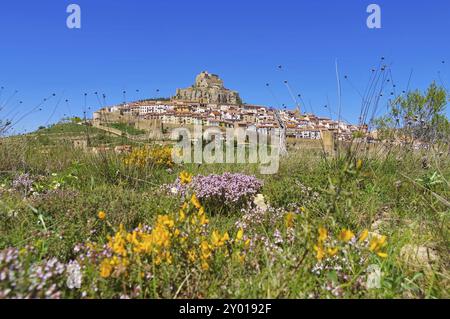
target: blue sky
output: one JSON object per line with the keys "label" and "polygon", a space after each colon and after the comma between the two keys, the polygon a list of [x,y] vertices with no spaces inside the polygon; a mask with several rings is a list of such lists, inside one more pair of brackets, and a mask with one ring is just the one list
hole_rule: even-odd
{"label": "blue sky", "polygon": [[[245,102],[277,106],[294,104],[282,80],[288,80],[295,93],[301,93],[306,104],[306,110],[323,115],[331,114],[323,106],[328,103],[333,111],[337,110],[337,94],[334,62],[338,58],[341,75],[347,75],[354,86],[363,91],[369,78],[371,68],[377,65],[382,55],[391,66],[394,79],[399,90],[405,89],[412,69],[411,88],[425,89],[434,79],[440,83],[438,71],[446,87],[450,89],[450,2],[446,0],[418,1],[396,0],[319,0],[238,0],[218,1],[196,0],[114,0],[42,0],[36,1],[6,0],[1,3],[0,18],[0,85],[5,87],[0,100],[5,103],[15,90],[19,91],[8,104],[5,112],[26,114],[44,98],[56,92],[56,97],[45,103],[41,111],[33,112],[16,126],[17,130],[31,130],[40,125],[55,122],[65,114],[81,114],[84,106],[83,92],[88,93],[87,104],[93,110],[100,106],[93,92],[105,93],[107,104],[123,102],[122,91],[127,90],[127,100],[158,96],[172,96],[178,87],[186,87],[192,84],[197,73],[206,70],[220,75],[228,88],[238,90]],[[357,122],[361,100],[350,82],[342,80],[342,114],[346,120]],[[82,11],[82,27],[79,31],[66,28],[66,7],[71,3],[80,4]],[[382,29],[371,30],[366,27],[366,8],[371,3],[380,4],[382,11]],[[267,90],[265,83],[270,83],[276,99]],[[20,99],[22,106],[14,110]],[[283,65],[283,71],[278,70],[277,65]],[[55,108],[60,98],[62,102]]]}

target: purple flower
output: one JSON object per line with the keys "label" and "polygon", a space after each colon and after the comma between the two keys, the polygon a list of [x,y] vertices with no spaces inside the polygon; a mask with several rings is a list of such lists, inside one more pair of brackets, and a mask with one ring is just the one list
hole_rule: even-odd
{"label": "purple flower", "polygon": [[15,190],[23,190],[26,192],[28,192],[31,188],[34,182],[35,181],[31,179],[29,174],[28,173],[26,174],[22,174],[15,178],[17,179],[13,180],[12,185]]}
{"label": "purple flower", "polygon": [[182,184],[178,178],[175,183],[165,186],[166,191],[184,196],[189,191],[194,192],[199,199],[215,201],[217,203],[228,205],[233,205],[241,203],[245,203],[252,197],[258,193],[263,186],[263,182],[253,176],[237,173],[225,173],[221,175],[212,175],[204,176],[200,175],[193,177],[192,182],[187,185]]}
{"label": "purple flower", "polygon": [[10,248],[0,251],[0,299],[7,298],[34,298],[50,298],[54,299],[61,298],[62,294],[62,284],[66,271],[66,265],[60,262],[55,258],[39,261],[29,264],[26,259],[35,257],[33,249],[26,247],[20,251],[15,248]]}

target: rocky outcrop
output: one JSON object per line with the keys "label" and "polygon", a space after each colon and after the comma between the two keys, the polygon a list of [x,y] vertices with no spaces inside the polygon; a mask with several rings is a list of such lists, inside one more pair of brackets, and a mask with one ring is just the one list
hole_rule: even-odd
{"label": "rocky outcrop", "polygon": [[177,89],[176,95],[173,100],[178,100],[190,102],[204,103],[219,104],[238,105],[242,103],[238,92],[229,90],[225,88],[222,80],[217,75],[209,73],[205,71],[197,75],[195,83],[191,88],[181,89]]}
{"label": "rocky outcrop", "polygon": [[421,268],[427,270],[431,270],[439,265],[439,261],[440,259],[438,253],[433,249],[429,247],[424,246],[412,245],[405,245],[401,250],[400,255],[405,262],[409,265],[416,268]]}

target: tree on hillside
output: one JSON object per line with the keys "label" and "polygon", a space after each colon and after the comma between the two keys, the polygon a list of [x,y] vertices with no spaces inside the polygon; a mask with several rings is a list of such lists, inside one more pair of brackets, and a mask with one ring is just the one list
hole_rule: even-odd
{"label": "tree on hillside", "polygon": [[379,132],[382,139],[391,138],[399,133],[401,137],[411,140],[418,140],[432,143],[438,141],[450,142],[450,125],[449,121],[445,115],[445,111],[448,100],[446,89],[438,86],[433,82],[429,87],[426,92],[422,93],[418,90],[409,92],[405,95],[400,96],[390,102],[390,109],[388,114],[375,120],[375,125]]}

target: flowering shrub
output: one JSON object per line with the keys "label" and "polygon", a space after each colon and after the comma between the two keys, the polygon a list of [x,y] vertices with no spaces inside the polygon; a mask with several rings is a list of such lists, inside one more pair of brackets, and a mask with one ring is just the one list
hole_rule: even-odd
{"label": "flowering shrub", "polygon": [[356,248],[362,251],[363,250],[374,253],[380,257],[386,258],[387,254],[382,250],[386,245],[386,236],[372,236],[371,240],[368,240],[369,236],[369,230],[364,230],[360,235],[358,239],[351,230],[345,229],[340,232],[337,240],[329,236],[328,232],[325,228],[321,227],[318,232],[317,244],[313,247],[317,254],[316,256],[318,261],[321,262],[328,257],[334,257],[340,252],[345,254],[349,249]]}
{"label": "flowering shrub", "polygon": [[75,250],[78,255],[78,260],[84,269],[91,269],[100,277],[114,285],[115,281],[122,283],[128,282],[130,287],[134,287],[144,279],[154,278],[165,273],[170,269],[191,269],[200,272],[208,272],[213,269],[217,270],[226,262],[244,263],[250,244],[250,239],[244,240],[243,230],[238,230],[233,238],[227,231],[223,233],[209,227],[209,220],[203,207],[196,196],[192,195],[180,208],[178,212],[158,216],[153,226],[141,226],[129,232],[121,225],[114,235],[108,237],[106,244],[98,243],[90,243],[83,245],[78,245]]}
{"label": "flowering shrub", "polygon": [[[231,266],[252,276],[252,270],[257,272],[269,264],[273,267],[301,267],[318,277],[319,283],[312,296],[323,296],[324,291],[341,298],[347,291],[356,294],[368,289],[365,280],[369,263],[374,257],[386,258],[386,236],[371,235],[366,229],[358,236],[346,228],[334,236],[324,227],[319,228],[317,237],[306,236],[311,225],[305,208],[284,209],[271,207],[259,193],[243,212],[243,216],[237,221],[233,232],[220,231],[211,226],[205,210],[196,195],[192,193],[176,211],[157,216],[152,225],[141,225],[129,231],[122,224],[115,231],[108,219],[109,214],[103,211],[96,213],[97,222],[104,225],[103,232],[97,240],[76,245],[73,250],[76,260],[63,263],[54,258],[42,260],[33,248],[19,250],[12,248],[0,252],[0,298],[65,298],[69,296],[87,298],[140,298],[164,296],[176,296],[187,279],[197,282],[225,276],[224,266]],[[190,176],[184,174],[179,178],[189,185]],[[111,236],[106,236],[107,229],[113,229]]]}
{"label": "flowering shrub", "polygon": [[70,172],[63,174],[52,173],[50,177],[39,175],[35,176],[31,176],[28,173],[19,175],[12,181],[12,189],[16,191],[22,192],[24,197],[28,197],[30,195],[36,196],[45,194],[65,188],[78,180],[77,176]]}
{"label": "flowering shrub", "polygon": [[12,186],[14,190],[23,192],[25,197],[31,190],[32,192],[32,188],[34,181],[27,172],[26,174],[22,174],[16,177],[12,182]]}
{"label": "flowering shrub", "polygon": [[[158,285],[156,289],[163,289],[162,282],[169,272],[175,275],[170,279],[177,282],[177,274],[187,269],[202,276],[220,271],[224,264],[234,264],[239,267],[244,264],[249,251],[250,239],[244,236],[244,232],[241,228],[232,234],[209,227],[209,220],[196,195],[191,195],[176,212],[158,216],[151,226],[142,225],[128,232],[122,224],[104,241],[92,242],[76,245],[73,250],[77,259],[66,264],[60,262],[55,258],[36,262],[39,258],[34,248],[27,248],[20,251],[14,248],[0,252],[0,298],[60,298],[70,294],[81,297],[96,297],[100,296],[117,297],[140,297],[148,295],[148,289],[154,284]],[[102,211],[97,214],[98,221],[111,228],[106,212]]]}
{"label": "flowering shrub", "polygon": [[314,247],[315,254],[317,261],[311,271],[318,276],[323,276],[331,278],[324,288],[330,291],[336,296],[340,297],[343,291],[342,286],[353,279],[353,288],[356,292],[365,287],[364,277],[364,273],[367,268],[370,257],[374,255],[378,257],[385,258],[389,255],[384,251],[387,244],[386,240],[386,236],[376,235],[369,235],[369,230],[365,230],[357,237],[350,229],[343,229],[335,238],[330,234],[326,228],[319,227],[317,241]]}
{"label": "flowering shrub", "polygon": [[14,248],[10,248],[0,251],[0,299],[7,298],[33,298],[58,299],[62,297],[63,292],[66,287],[70,289],[79,288],[81,284],[82,277],[79,266],[76,262],[71,262],[67,265],[60,262],[55,258],[36,262],[31,262],[35,258],[36,253],[33,248],[28,247],[21,250]]}
{"label": "flowering shrub", "polygon": [[358,237],[349,229],[343,229],[335,237],[326,229],[320,226],[317,237],[312,242],[309,236],[305,236],[313,223],[306,208],[288,207],[289,209],[275,208],[266,202],[263,195],[258,194],[253,201],[246,209],[242,209],[242,215],[236,223],[236,228],[245,230],[245,236],[251,236],[250,248],[251,252],[259,246],[263,247],[270,263],[275,264],[287,259],[291,262],[296,262],[295,252],[291,250],[293,245],[301,244],[305,248],[304,255],[299,261],[303,262],[307,256],[310,262],[308,267],[314,275],[320,277],[323,284],[317,291],[319,297],[323,291],[327,291],[337,297],[343,297],[345,284],[354,295],[370,288],[366,285],[370,261],[375,263],[377,257],[384,259],[388,256],[386,252],[386,237],[375,234],[371,235],[368,230],[364,230]]}
{"label": "flowering shrub", "polygon": [[219,175],[212,175],[204,176],[200,175],[192,177],[183,172],[177,180],[172,184],[164,187],[174,194],[178,194],[183,196],[187,193],[192,192],[207,206],[219,207],[228,206],[239,207],[243,206],[259,192],[264,183],[254,176],[237,173],[238,174],[226,173]]}
{"label": "flowering shrub", "polygon": [[[258,243],[261,243],[272,262],[283,253],[283,243],[292,244],[295,239],[295,234],[294,229],[296,216],[301,213],[302,208],[290,207],[288,211],[282,208],[275,208],[268,204],[262,194],[258,194],[252,202],[248,204],[246,208],[241,210],[242,215],[235,224],[237,229],[243,229],[247,235],[252,237],[250,247],[252,248]],[[270,234],[267,229],[274,229]]]}
{"label": "flowering shrub", "polygon": [[145,167],[151,164],[168,168],[172,168],[174,165],[172,158],[172,148],[167,146],[161,147],[150,148],[146,146],[140,148],[134,149],[130,154],[125,157],[124,162],[127,166]]}

